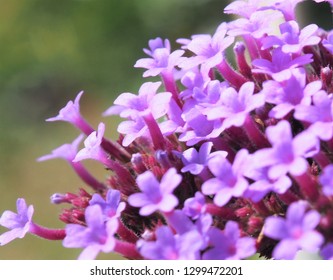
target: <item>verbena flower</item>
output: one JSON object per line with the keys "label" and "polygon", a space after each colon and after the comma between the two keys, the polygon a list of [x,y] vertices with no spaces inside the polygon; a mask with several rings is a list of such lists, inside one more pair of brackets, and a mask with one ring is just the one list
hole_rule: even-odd
{"label": "verbena flower", "polygon": [[[85,134],[84,148],[78,150],[83,136],[54,150],[50,154],[40,157],[39,161],[57,158],[65,159],[89,189],[81,186],[77,192],[53,193],[50,202],[67,206],[58,217],[67,225],[60,229],[48,229],[32,222],[33,206],[27,206],[23,198],[17,201],[17,214],[6,210],[0,218],[0,225],[10,230],[0,235],[1,246],[28,233],[51,240],[63,240],[63,247],[83,249],[79,259],[94,259],[99,252],[117,253],[128,259],[194,259],[245,259],[257,253],[262,257],[278,259],[293,259],[300,250],[315,252],[325,259],[333,259],[333,179],[333,102],[333,31],[324,31],[314,24],[303,27],[298,23],[296,9],[304,0],[242,0],[230,3],[224,11],[239,17],[228,23],[222,22],[212,34],[199,34],[177,40],[180,47],[172,50],[170,40],[157,37],[149,41],[144,51],[148,57],[137,60],[135,67],[144,68],[143,78],[154,77],[154,81],[144,81],[137,94],[125,92],[115,99],[114,104],[104,112],[104,116],[119,115],[123,120],[118,127],[119,137],[115,142],[104,138],[106,126],[102,121],[95,130],[81,115],[79,102],[83,92],[61,109],[58,115],[47,121],[67,121]],[[100,179],[86,169],[81,161],[91,158],[104,169],[108,178]]]}

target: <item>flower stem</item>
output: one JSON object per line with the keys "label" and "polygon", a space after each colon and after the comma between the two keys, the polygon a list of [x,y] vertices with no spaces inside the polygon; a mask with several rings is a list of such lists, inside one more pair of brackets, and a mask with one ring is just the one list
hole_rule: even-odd
{"label": "flower stem", "polygon": [[32,222],[30,225],[29,231],[30,233],[45,239],[52,240],[62,240],[65,238],[66,234],[65,230],[63,229],[51,229],[44,227],[38,225]]}
{"label": "flower stem", "polygon": [[137,250],[135,244],[118,240],[116,240],[115,249],[114,247],[114,252],[118,253],[125,257],[125,258],[138,260],[143,259],[143,258]]}

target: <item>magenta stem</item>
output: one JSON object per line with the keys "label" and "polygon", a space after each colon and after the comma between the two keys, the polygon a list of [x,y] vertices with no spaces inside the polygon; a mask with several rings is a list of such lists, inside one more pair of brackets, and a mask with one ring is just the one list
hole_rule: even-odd
{"label": "magenta stem", "polygon": [[181,101],[179,98],[179,91],[177,86],[172,72],[168,71],[163,71],[162,74],[162,78],[166,91],[170,92],[171,93],[173,98],[176,102],[179,107],[182,108],[182,106],[183,106]]}
{"label": "magenta stem", "polygon": [[308,171],[307,172],[301,175],[297,176],[292,176],[292,177],[296,182],[305,198],[313,202],[316,201],[319,195],[319,194],[316,182]]}
{"label": "magenta stem", "polygon": [[121,220],[119,220],[119,226],[117,232],[117,233],[121,238],[122,239],[127,242],[134,243],[138,240],[138,237],[130,230],[125,226]]}
{"label": "magenta stem", "polygon": [[206,206],[206,211],[211,214],[215,216],[216,216],[229,220],[229,219],[233,220],[237,219],[237,218],[234,211],[233,210],[226,207],[219,207],[216,205],[211,203],[207,203]]}
{"label": "magenta stem", "polygon": [[259,148],[269,147],[270,145],[267,139],[264,134],[260,131],[257,125],[253,119],[250,115],[247,115],[245,122],[243,127],[247,135],[252,142]]}
{"label": "magenta stem", "polygon": [[153,114],[149,114],[145,116],[144,115],[144,120],[147,125],[148,128],[153,142],[154,148],[157,150],[164,150],[165,148],[165,140],[163,135],[158,125],[158,124],[152,115]]}
{"label": "magenta stem", "polygon": [[248,81],[245,77],[235,71],[229,64],[225,58],[224,58],[220,64],[216,66],[223,78],[231,84],[238,90],[244,83]]}
{"label": "magenta stem", "polygon": [[114,252],[118,253],[125,257],[125,258],[137,260],[143,259],[143,258],[137,250],[135,244],[118,240],[116,240],[115,249],[114,247]]}
{"label": "magenta stem", "polygon": [[63,229],[51,229],[44,227],[38,225],[32,222],[31,222],[29,230],[30,233],[45,239],[52,240],[62,240],[65,238],[66,234],[65,230]]}

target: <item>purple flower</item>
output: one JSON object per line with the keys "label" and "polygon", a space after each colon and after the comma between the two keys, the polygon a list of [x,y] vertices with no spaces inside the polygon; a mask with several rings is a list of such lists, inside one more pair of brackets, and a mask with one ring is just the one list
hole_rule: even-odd
{"label": "purple flower", "polygon": [[332,95],[328,95],[327,92],[321,90],[314,94],[312,100],[314,105],[301,105],[296,107],[294,115],[295,118],[306,122],[312,124],[308,129],[310,131],[315,135],[322,140],[327,141],[333,138],[333,110]]}
{"label": "purple flower", "polygon": [[324,258],[322,259],[329,260],[333,260],[333,243],[329,243],[325,245],[322,249],[320,253],[320,255]]}
{"label": "purple flower", "polygon": [[17,238],[23,238],[29,230],[31,226],[34,209],[32,205],[28,206],[23,198],[19,198],[16,203],[17,213],[8,210],[4,212],[0,218],[0,225],[9,229],[9,231],[4,233],[0,235],[0,247],[8,243]]}
{"label": "purple flower", "polygon": [[142,256],[148,259],[163,260],[192,260],[199,259],[199,255],[202,244],[202,240],[201,236],[198,231],[194,230],[194,229],[183,234],[173,234],[170,228],[166,226],[161,226],[156,231],[156,241],[146,241],[140,240],[137,245]]}
{"label": "purple flower", "polygon": [[270,7],[271,8],[275,9],[282,12],[286,21],[295,20],[296,18],[295,13],[297,4],[304,1],[305,0],[275,0],[274,2],[274,6]]}
{"label": "purple flower", "polygon": [[248,186],[248,181],[243,177],[246,167],[247,169],[246,163],[248,155],[248,151],[244,149],[238,152],[234,161],[232,165],[225,157],[220,155],[216,155],[209,160],[208,164],[210,171],[214,174],[215,178],[210,179],[204,182],[202,186],[202,192],[206,195],[215,195],[214,199],[214,203],[218,206],[223,206],[227,204],[232,197],[239,197],[243,195]]}
{"label": "purple flower", "polygon": [[286,53],[293,53],[300,54],[304,46],[317,45],[321,41],[320,37],[315,35],[318,29],[318,26],[314,24],[311,24],[305,27],[300,31],[299,27],[297,22],[292,20],[284,23],[280,24],[280,29],[281,35],[280,37],[274,36],[269,36],[263,40],[263,48],[266,49],[274,46],[278,46],[282,47],[282,51]]}
{"label": "purple flower", "polygon": [[184,204],[183,212],[188,216],[194,219],[197,219],[198,217],[206,212],[206,203],[204,195],[200,192],[198,192],[200,191],[196,192],[194,197],[191,197],[186,200]]}
{"label": "purple flower", "polygon": [[73,160],[73,162],[77,162],[86,159],[92,159],[97,160],[103,162],[105,162],[106,156],[107,158],[105,151],[102,149],[101,145],[105,130],[105,126],[103,122],[98,125],[98,130],[93,132],[88,136],[84,142],[84,146],[86,147],[79,151]]}
{"label": "purple flower", "polygon": [[187,126],[185,131],[179,136],[179,140],[186,142],[187,146],[191,146],[203,140],[209,140],[218,136],[223,131],[222,126],[222,120],[215,120],[209,121],[203,113],[201,108],[195,107],[186,111],[183,115],[185,121]]}
{"label": "purple flower", "polygon": [[122,145],[126,147],[130,145],[136,139],[140,137],[150,138],[149,137],[149,131],[147,126],[143,119],[144,118],[139,117],[134,120],[130,120],[121,122],[118,127],[117,131],[120,133],[125,135],[123,141],[122,140]]}
{"label": "purple flower", "polygon": [[292,73],[290,70],[310,63],[313,61],[311,54],[307,54],[299,56],[294,59],[290,53],[284,53],[281,48],[275,48],[272,53],[272,57],[271,61],[266,59],[256,59],[252,61],[252,65],[257,68],[251,70],[254,73],[261,73],[270,75],[275,80],[280,81],[285,80],[290,78]]}
{"label": "purple flower", "polygon": [[182,50],[178,50],[170,53],[170,43],[167,39],[163,43],[161,38],[157,38],[149,41],[149,45],[152,50],[144,49],[144,52],[153,58],[147,58],[139,59],[134,66],[135,67],[144,68],[148,70],[144,72],[143,77],[156,76],[166,71],[168,72],[173,71],[175,66],[179,64],[182,60],[181,56],[183,55],[184,51]]}
{"label": "purple flower", "polygon": [[333,194],[333,175],[332,177],[333,171],[333,165],[331,164],[327,166],[326,166],[322,173],[319,177],[319,180],[321,184],[323,189],[323,193],[328,196],[332,196]]}
{"label": "purple flower", "polygon": [[307,206],[306,202],[301,201],[291,204],[288,208],[286,218],[278,217],[268,217],[265,222],[264,230],[264,234],[269,237],[280,241],[273,251],[273,257],[277,259],[293,259],[295,256],[298,250],[305,250],[311,252],[316,252],[320,247],[324,240],[321,234],[315,230],[320,220],[320,215],[317,211],[313,210],[306,212]]}
{"label": "purple flower", "polygon": [[333,54],[333,33],[332,31],[327,34],[327,38],[325,39],[323,39],[322,43],[325,48],[332,54]]}
{"label": "purple flower", "polygon": [[225,7],[224,12],[227,14],[235,14],[246,18],[250,18],[251,15],[259,9],[260,5],[260,0],[250,0],[246,1],[245,0],[241,1],[234,1]]}
{"label": "purple flower", "polygon": [[254,94],[254,82],[248,82],[243,84],[238,92],[233,88],[230,87],[223,92],[221,98],[222,105],[218,105],[213,108],[207,108],[206,112],[208,120],[223,119],[223,129],[229,128],[233,126],[239,127],[244,125],[246,118],[251,111],[264,105],[265,101],[265,96],[262,94]]}
{"label": "purple flower", "polygon": [[273,34],[275,26],[271,23],[277,20],[281,17],[279,13],[267,13],[267,11],[258,11],[251,14],[249,18],[241,18],[233,21],[228,24],[229,32],[228,30],[228,35],[234,36],[247,35],[251,35],[253,38],[258,39],[263,38],[265,34]]}
{"label": "purple flower", "polygon": [[37,159],[39,161],[43,161],[57,158],[61,158],[71,162],[75,158],[78,151],[78,148],[83,139],[83,134],[81,134],[70,144],[65,144],[53,150],[51,154],[45,155]]}
{"label": "purple flower", "polygon": [[183,172],[189,172],[192,174],[197,175],[201,173],[206,167],[210,157],[211,157],[217,154],[217,153],[225,157],[227,156],[227,152],[222,151],[211,153],[211,150],[213,146],[213,142],[206,142],[201,145],[199,152],[194,148],[191,148],[184,151],[182,159],[184,166],[181,170]]}
{"label": "purple flower", "polygon": [[94,194],[89,202],[89,205],[99,205],[102,210],[103,214],[109,219],[115,217],[115,218],[119,218],[121,213],[125,208],[126,207],[126,203],[120,201],[121,197],[121,193],[117,190],[109,189],[106,195],[106,199],[104,201],[104,199],[101,195],[96,193]]}
{"label": "purple flower", "polygon": [[101,251],[105,253],[109,253],[112,252],[115,246],[115,240],[114,235],[116,232],[118,227],[118,223],[117,219],[110,219],[106,222],[100,206],[98,205],[94,205],[86,208],[85,214],[85,218],[87,226],[84,226],[76,224],[68,224],[66,227],[66,236],[63,242],[63,246],[69,248],[84,248],[79,257],[79,259],[95,259],[98,253]]}
{"label": "purple flower", "polygon": [[266,134],[268,139],[272,145],[272,148],[264,148],[254,153],[253,158],[253,163],[256,168],[269,167],[268,173],[268,177],[273,180],[276,180],[285,175],[289,172],[292,175],[298,176],[304,174],[308,168],[308,164],[306,158],[315,155],[319,150],[319,143],[317,138],[311,133],[307,131],[304,131],[293,138],[290,124],[284,120],[279,122],[276,126],[271,126],[266,129]]}
{"label": "purple flower", "polygon": [[89,135],[93,130],[91,127],[85,120],[81,115],[80,111],[80,107],[79,103],[82,96],[84,92],[82,90],[77,96],[74,101],[69,101],[65,107],[60,110],[58,115],[54,117],[46,119],[46,121],[51,121],[49,122],[58,121],[63,121],[71,123],[73,125],[79,129],[87,135]]}
{"label": "purple flower", "polygon": [[316,81],[306,84],[306,77],[305,70],[301,68],[291,69],[291,76],[288,74],[283,80],[279,81],[275,81],[271,80],[264,82],[262,92],[265,96],[267,102],[277,105],[270,112],[270,117],[277,118],[282,118],[298,106],[301,105],[311,105],[311,96],[313,95],[321,89],[322,85],[321,81]]}
{"label": "purple flower", "polygon": [[123,93],[117,97],[114,103],[115,105],[109,108],[103,115],[108,115],[119,114],[121,117],[126,118],[135,119],[137,115],[144,116],[150,113],[157,119],[161,117],[166,114],[171,97],[171,93],[167,92],[160,93],[156,93],[161,84],[160,82],[147,82],[142,85],[139,90],[139,94],[137,95],[130,93]]}
{"label": "purple flower", "polygon": [[240,231],[237,223],[233,221],[229,221],[226,225],[224,231],[219,230],[215,228],[212,228],[209,234],[210,242],[211,249],[207,250],[203,255],[203,259],[208,260],[238,260],[246,258],[251,256],[255,254],[256,250],[255,245],[255,239],[248,237],[240,237]]}
{"label": "purple flower", "polygon": [[180,183],[182,179],[181,175],[177,174],[176,168],[171,168],[164,174],[160,183],[151,171],[147,171],[139,175],[136,180],[139,188],[143,192],[133,194],[129,196],[128,200],[129,204],[135,207],[140,207],[140,215],[147,216],[153,213],[158,210],[165,212],[169,212],[173,210],[178,204],[178,200],[176,196],[171,193],[177,188]]}
{"label": "purple flower", "polygon": [[224,58],[224,52],[233,42],[235,38],[228,36],[226,38],[227,28],[227,23],[222,23],[217,29],[213,36],[207,35],[196,35],[192,36],[192,40],[187,43],[186,48],[191,51],[196,55],[186,59],[178,65],[185,69],[190,69],[196,66],[201,65],[201,70],[204,76],[207,76],[210,69],[216,66],[221,63]]}
{"label": "purple flower", "polygon": [[291,179],[287,176],[281,176],[277,179],[273,180],[269,178],[268,174],[269,170],[269,167],[264,167],[262,168],[251,168],[246,171],[244,175],[254,181],[247,189],[244,194],[244,197],[250,198],[253,202],[259,202],[264,196],[270,192],[275,192],[279,194],[283,194],[291,187],[292,183]]}

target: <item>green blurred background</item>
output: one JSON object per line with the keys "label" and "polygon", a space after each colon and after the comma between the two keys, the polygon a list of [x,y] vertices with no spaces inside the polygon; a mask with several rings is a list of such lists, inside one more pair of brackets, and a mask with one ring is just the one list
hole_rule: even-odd
{"label": "green blurred background", "polygon": [[[147,46],[148,40],[156,37],[169,38],[173,45],[177,38],[189,38],[192,34],[213,32],[221,21],[231,19],[223,15],[223,9],[229,1],[215,0],[18,0],[0,0],[0,174],[0,213],[7,209],[15,210],[16,197],[23,197],[35,207],[34,221],[48,227],[63,227],[58,217],[62,206],[49,204],[49,196],[56,192],[74,192],[83,185],[64,161],[59,160],[37,163],[36,159],[62,144],[71,142],[79,133],[69,125],[63,122],[55,123],[47,123],[43,120],[55,115],[68,101],[74,99],[79,90],[84,90],[85,94],[81,100],[83,114],[95,128],[101,119],[107,123],[107,137],[116,138],[117,119],[103,119],[100,114],[110,106],[117,95],[125,91],[136,92],[143,81],[142,76],[143,70],[132,68],[136,60],[144,56],[142,49]],[[81,249],[63,249],[60,242],[53,242],[40,239],[33,236],[28,236],[21,240],[16,240],[0,249],[0,259],[76,259]],[[92,162],[85,162],[86,166],[102,181],[107,175],[101,166]],[[327,17],[320,16],[320,25],[329,28],[329,14],[326,10]],[[302,14],[308,15],[313,8],[304,8]],[[102,254],[99,258],[109,257]],[[6,230],[1,228],[0,233]]]}

